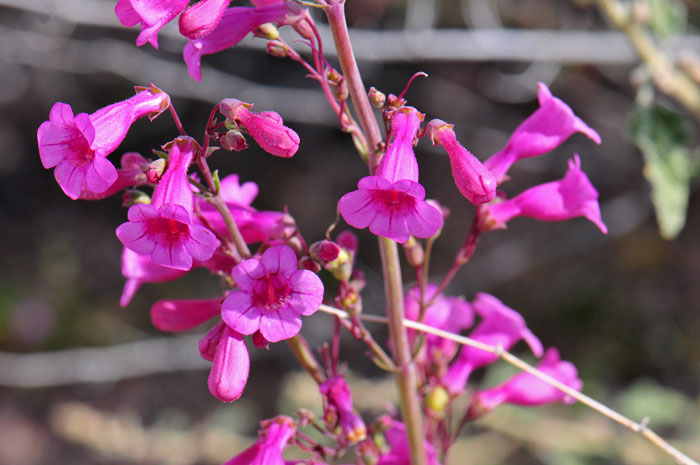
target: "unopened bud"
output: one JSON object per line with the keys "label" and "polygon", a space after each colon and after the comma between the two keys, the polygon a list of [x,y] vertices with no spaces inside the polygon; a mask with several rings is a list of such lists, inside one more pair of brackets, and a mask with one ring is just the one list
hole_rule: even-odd
{"label": "unopened bud", "polygon": [[445,410],[450,398],[449,394],[445,388],[441,386],[433,386],[425,398],[425,404],[428,414],[438,419],[443,417]]}
{"label": "unopened bud", "polygon": [[160,157],[159,159],[152,161],[148,166],[146,170],[146,178],[149,183],[155,184],[159,181],[163,174],[165,170],[167,164],[167,160]]}
{"label": "unopened bud", "polygon": [[337,99],[341,101],[347,100],[349,96],[349,92],[344,78],[342,78],[335,83],[334,90],[334,94]]}
{"label": "unopened bud", "polygon": [[342,232],[337,236],[336,241],[338,245],[339,245],[353,255],[357,253],[359,247],[358,244],[359,243],[357,235],[353,231],[347,230]]}
{"label": "unopened bud", "polygon": [[371,87],[368,94],[369,99],[371,103],[374,107],[379,109],[383,108],[386,102],[386,95],[374,87]]}
{"label": "unopened bud", "polygon": [[412,236],[403,245],[405,254],[407,262],[413,267],[417,267],[422,265],[424,261],[424,253],[423,248],[419,242]]}
{"label": "unopened bud", "polygon": [[270,40],[274,40],[279,38],[279,32],[277,28],[274,24],[270,23],[265,23],[253,30],[253,34],[257,37],[259,37]]}
{"label": "unopened bud", "polygon": [[137,189],[128,189],[124,192],[122,206],[127,208],[137,204],[150,204],[151,200],[150,196],[144,192]]}
{"label": "unopened bud", "polygon": [[248,146],[245,138],[241,132],[235,129],[230,129],[227,133],[220,137],[220,142],[223,148],[230,151],[240,151],[246,149]]}
{"label": "unopened bud", "polygon": [[321,271],[321,266],[309,256],[304,256],[299,262],[299,268],[302,269],[311,271],[317,273]]}
{"label": "unopened bud", "polygon": [[287,58],[289,50],[287,46],[281,42],[277,40],[272,40],[267,42],[266,51],[269,55],[280,58]]}
{"label": "unopened bud", "polygon": [[303,19],[302,20],[295,22],[292,26],[295,31],[304,39],[310,40],[314,38],[314,34],[313,30],[307,20]]}
{"label": "unopened bud", "polygon": [[320,261],[324,265],[337,259],[341,250],[339,246],[335,243],[331,241],[327,240],[324,240],[313,243],[310,248],[310,252],[312,257]]}

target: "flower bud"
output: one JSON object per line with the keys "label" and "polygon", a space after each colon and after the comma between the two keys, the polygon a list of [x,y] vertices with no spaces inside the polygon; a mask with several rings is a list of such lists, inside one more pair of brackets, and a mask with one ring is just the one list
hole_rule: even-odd
{"label": "flower bud", "polygon": [[310,40],[314,38],[314,33],[312,28],[307,20],[302,20],[296,22],[292,25],[293,29],[304,39]]}
{"label": "flower bud", "polygon": [[371,103],[374,107],[379,109],[383,108],[386,102],[386,95],[374,87],[371,87],[368,94],[369,99]]}
{"label": "flower bud", "polygon": [[287,46],[283,43],[277,40],[271,40],[267,42],[266,51],[269,55],[280,58],[285,58],[288,56],[289,50]]}
{"label": "flower bud", "polygon": [[151,199],[149,195],[142,191],[137,189],[127,189],[123,196],[122,206],[127,208],[137,204],[151,204]]}
{"label": "flower bud", "polygon": [[419,242],[413,237],[410,237],[408,241],[403,244],[405,256],[407,261],[411,266],[416,267],[421,266],[424,261],[424,253],[423,248]]}
{"label": "flower bud", "polygon": [[240,151],[246,149],[248,146],[245,138],[241,132],[235,129],[230,129],[227,133],[220,137],[220,142],[223,148],[230,151]]}
{"label": "flower bud", "polygon": [[300,269],[305,269],[317,273],[321,271],[321,266],[309,256],[305,256],[299,261],[299,265]]}
{"label": "flower bud", "polygon": [[311,256],[319,261],[324,265],[337,259],[341,250],[339,246],[335,243],[331,241],[327,240],[324,240],[313,243],[311,246],[310,249]]}
{"label": "flower bud", "polygon": [[270,23],[265,23],[253,30],[253,34],[257,37],[259,37],[270,40],[274,40],[279,38],[279,32],[277,28],[274,24]]}
{"label": "flower bud", "polygon": [[437,386],[433,386],[425,397],[425,404],[428,414],[435,418],[439,419],[443,417],[445,409],[449,401],[449,395],[445,388],[439,385]]}
{"label": "flower bud", "polygon": [[152,161],[148,166],[146,170],[146,178],[149,183],[155,184],[159,181],[163,174],[165,170],[167,164],[167,160],[160,157],[159,159]]}
{"label": "flower bud", "polygon": [[359,248],[358,243],[359,243],[357,235],[353,231],[347,230],[342,232],[337,236],[336,241],[338,245],[349,252],[351,254],[356,254]]}

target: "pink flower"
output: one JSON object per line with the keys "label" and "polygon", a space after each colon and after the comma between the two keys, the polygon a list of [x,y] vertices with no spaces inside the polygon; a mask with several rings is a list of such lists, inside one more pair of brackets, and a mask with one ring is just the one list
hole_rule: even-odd
{"label": "pink flower", "polygon": [[473,155],[457,141],[452,125],[436,119],[428,123],[428,131],[434,144],[442,145],[447,152],[451,163],[453,177],[459,190],[465,198],[475,205],[486,203],[494,200],[497,183],[494,175]]}
{"label": "pink flower", "polygon": [[595,224],[603,233],[607,233],[607,228],[601,218],[600,208],[598,202],[598,193],[585,174],[581,169],[579,156],[575,154],[573,159],[569,161],[569,169],[562,180],[542,184],[531,188],[511,199],[487,205],[482,207],[483,229],[506,229],[506,223],[512,218],[518,216],[530,217],[545,221],[562,221],[577,217],[585,217]]}
{"label": "pink flower", "polygon": [[96,200],[108,197],[120,191],[140,184],[144,184],[147,182],[145,172],[149,162],[139,154],[134,152],[124,153],[121,159],[121,168],[117,169],[117,179],[108,189],[100,193],[98,193],[88,190],[84,184],[79,198],[85,200]]}
{"label": "pink flower", "polygon": [[286,2],[284,3],[276,3],[265,6],[255,7],[235,7],[226,9],[218,24],[208,35],[190,41],[184,46],[183,54],[190,76],[198,81],[202,80],[200,64],[202,56],[219,52],[234,46],[244,38],[252,30],[263,24],[271,22],[278,23],[285,19],[290,10]]}
{"label": "pink flower", "polygon": [[297,257],[289,246],[274,246],[266,250],[260,259],[252,258],[241,263],[232,269],[232,276],[239,289],[230,293],[223,304],[222,318],[233,330],[246,335],[252,334],[259,330],[266,341],[275,342],[290,338],[297,334],[301,327],[301,315],[311,315],[317,310],[323,300],[323,286],[318,276],[309,270],[297,270]]}
{"label": "pink flower", "polygon": [[153,193],[151,205],[140,204],[130,207],[128,214],[129,222],[120,225],[116,232],[119,239],[127,247],[142,255],[150,255],[154,263],[176,269],[188,270],[192,267],[193,259],[203,261],[211,258],[219,243],[213,233],[199,224],[194,224],[192,220],[193,206],[193,194],[187,178],[187,171],[198,147],[193,138],[181,137],[174,141],[170,149],[168,160],[168,167]]}
{"label": "pink flower", "polygon": [[149,283],[164,282],[174,280],[186,274],[186,271],[165,267],[154,263],[149,255],[140,255],[124,246],[121,261],[121,267],[123,276],[127,279],[120,300],[120,306],[126,307],[142,284]]}
{"label": "pink flower", "polygon": [[141,46],[148,42],[155,48],[158,49],[158,33],[160,29],[177,16],[188,4],[188,0],[119,0],[115,8],[115,13],[121,24],[127,27],[132,27],[141,22],[142,30],[136,40],[136,45]]}
{"label": "pink flower", "polygon": [[[390,449],[388,453],[382,455],[376,465],[411,465],[412,463],[405,425],[397,420],[391,420],[391,426],[384,434],[387,443]],[[434,448],[429,442],[425,441],[424,446],[426,453],[428,465],[440,465],[437,458],[437,453]]]}
{"label": "pink flower", "polygon": [[[477,416],[489,412],[502,403],[508,403],[526,406],[536,406],[556,402],[568,404],[575,403],[574,399],[554,387],[531,374],[523,372],[514,376],[499,386],[477,392],[472,398],[470,408],[470,416]],[[548,348],[537,368],[544,373],[575,390],[580,391],[583,384],[578,377],[576,366],[569,362],[560,360],[559,352],[554,348]]]}
{"label": "pink flower", "polygon": [[118,179],[117,169],[105,158],[117,148],[126,135],[132,123],[143,116],[148,116],[152,119],[169,107],[170,103],[169,95],[152,86],[137,93],[134,97],[103,108],[90,115],[83,113],[74,116],[70,105],[58,102],[52,107],[49,120],[41,124],[37,132],[38,143],[41,160],[45,169],[55,167],[54,175],[59,185],[68,196],[74,200],[80,197],[82,191],[97,194],[107,191]]}
{"label": "pink flower", "polygon": [[258,439],[255,444],[238,455],[223,464],[224,465],[286,465],[282,453],[284,449],[296,433],[297,424],[292,418],[285,416],[277,416],[275,418],[261,422],[261,429],[258,434]]}
{"label": "pink flower", "polygon": [[600,144],[600,136],[573,113],[570,107],[561,100],[553,96],[545,84],[539,83],[538,97],[540,108],[531,115],[516,128],[505,147],[487,160],[485,164],[495,176],[499,183],[506,179],[506,174],[511,165],[520,159],[542,155],[556,148],[575,132],[581,132],[598,144]]}
{"label": "pink flower", "polygon": [[354,411],[352,396],[350,389],[343,375],[337,375],[330,378],[319,386],[319,388],[324,400],[324,415],[327,419],[332,418],[336,419],[346,440],[352,443],[356,443],[365,439],[367,434],[367,430],[362,418]]}
{"label": "pink flower", "polygon": [[222,297],[210,299],[165,299],[157,301],[150,309],[151,320],[154,326],[162,331],[171,332],[179,332],[191,329],[201,324],[219,314],[221,310]]}
{"label": "pink flower", "polygon": [[406,242],[411,235],[422,238],[430,237],[442,226],[443,220],[439,210],[425,201],[425,190],[418,182],[418,167],[413,150],[413,142],[424,116],[411,107],[405,107],[395,112],[391,121],[392,139],[374,175],[365,177],[358,182],[358,190],[346,194],[339,200],[338,209],[347,223],[356,228],[361,229],[368,227],[373,234],[389,238],[401,243]]}
{"label": "pink flower", "polygon": [[[500,346],[504,350],[509,350],[522,338],[530,347],[533,353],[538,357],[542,355],[543,350],[541,342],[526,326],[524,319],[518,312],[506,306],[499,300],[493,296],[485,293],[478,293],[471,306],[483,319],[469,336],[470,338],[496,347]],[[476,369],[494,362],[498,358],[495,354],[472,347],[464,346],[455,361],[450,367],[447,374],[443,378],[443,383],[449,392],[454,395],[462,391],[470,374]]]}
{"label": "pink flower", "polygon": [[181,34],[190,39],[196,39],[210,34],[216,27],[222,18],[231,0],[201,0],[187,9],[179,16],[179,29]]}
{"label": "pink flower", "polygon": [[233,402],[240,397],[245,387],[249,374],[250,363],[248,350],[242,336],[224,324],[220,322],[200,340],[199,349],[202,357],[213,362],[208,381],[208,387],[213,396],[224,402]]}
{"label": "pink flower", "polygon": [[245,128],[265,151],[276,156],[286,158],[292,157],[298,150],[300,139],[297,133],[284,125],[280,115],[272,111],[257,113],[249,111],[254,105],[230,98],[222,101],[219,105],[220,111],[227,119]]}

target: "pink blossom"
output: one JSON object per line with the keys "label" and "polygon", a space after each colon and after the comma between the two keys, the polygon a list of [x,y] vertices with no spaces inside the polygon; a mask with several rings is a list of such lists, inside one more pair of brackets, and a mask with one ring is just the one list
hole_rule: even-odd
{"label": "pink blossom", "polygon": [[272,111],[257,113],[250,111],[253,105],[232,98],[222,100],[219,106],[221,113],[229,120],[245,128],[265,151],[276,156],[286,158],[292,157],[298,150],[300,139],[297,133],[284,125],[280,115]]}
{"label": "pink blossom", "polygon": [[169,107],[170,103],[169,95],[152,86],[147,89],[139,91],[134,97],[103,108],[89,115],[82,113],[74,116],[70,105],[58,102],[52,107],[49,120],[41,124],[37,132],[38,145],[42,164],[47,169],[55,167],[54,175],[59,185],[66,194],[74,200],[80,197],[82,191],[97,194],[107,191],[118,179],[117,169],[105,158],[116,149],[123,140],[134,121],[147,115],[152,119]]}
{"label": "pink blossom", "polygon": [[245,387],[248,378],[250,363],[248,350],[242,336],[224,324],[220,322],[200,340],[199,349],[202,357],[213,362],[208,381],[208,387],[213,396],[224,402],[233,402],[240,397]]}
{"label": "pink blossom", "polygon": [[223,464],[224,465],[286,465],[282,453],[284,449],[296,433],[297,424],[292,418],[285,416],[277,416],[275,418],[261,422],[261,429],[258,434],[258,439],[256,443],[238,455]]}
{"label": "pink blossom", "polygon": [[154,326],[162,331],[171,332],[179,332],[191,329],[201,324],[219,314],[221,310],[222,297],[210,299],[166,299],[160,300],[153,304],[150,310],[151,320]]}
{"label": "pink blossom", "polygon": [[499,183],[505,180],[507,172],[512,164],[521,159],[541,155],[556,148],[574,133],[581,132],[596,143],[600,145],[600,136],[591,128],[573,113],[570,107],[561,100],[553,96],[547,86],[543,83],[539,83],[538,97],[540,108],[531,115],[516,128],[505,147],[487,160],[485,164],[495,176]]}
{"label": "pink blossom", "polygon": [[186,271],[166,267],[154,263],[149,255],[140,255],[124,246],[122,254],[121,263],[122,274],[127,279],[120,300],[120,306],[126,307],[142,284],[149,283],[164,282],[174,280],[186,274]]}
{"label": "pink blossom", "polygon": [[545,221],[562,221],[577,217],[585,217],[595,224],[603,233],[607,233],[607,228],[601,218],[600,208],[598,202],[598,193],[585,174],[581,169],[579,156],[575,154],[573,159],[568,161],[569,168],[563,179],[535,186],[510,199],[484,206],[482,210],[482,228],[487,229],[505,228],[508,221],[512,218],[518,216],[530,217]]}
{"label": "pink blossom", "polygon": [[211,33],[216,27],[222,18],[231,0],[201,0],[183,11],[179,18],[179,29],[181,34],[190,39],[195,39],[203,37]]}
{"label": "pink blossom", "polygon": [[177,16],[188,4],[188,0],[119,0],[115,8],[115,12],[121,24],[127,27],[132,27],[141,22],[142,30],[136,40],[136,45],[141,46],[148,42],[155,48],[158,49],[158,33],[160,29]]}
{"label": "pink blossom", "polygon": [[260,259],[252,258],[245,261],[233,268],[231,275],[239,288],[229,294],[223,304],[222,319],[234,330],[244,335],[252,334],[259,330],[266,341],[275,342],[290,338],[297,334],[301,327],[301,315],[311,315],[317,310],[323,300],[323,286],[318,276],[309,270],[297,270],[297,257],[289,246],[274,246],[266,250]]}
{"label": "pink blossom", "polygon": [[[472,339],[496,347],[500,347],[504,350],[509,350],[522,338],[530,347],[533,353],[538,357],[542,355],[543,350],[541,342],[526,326],[524,319],[518,312],[506,306],[494,296],[484,293],[478,293],[476,297],[472,302],[472,308],[481,316],[482,320],[468,337]],[[474,347],[464,346],[455,361],[449,368],[448,372],[443,378],[443,383],[449,392],[454,395],[462,391],[470,374],[476,369],[494,362],[498,357],[494,354]]]}
{"label": "pink blossom", "polygon": [[198,81],[202,80],[200,64],[202,56],[219,52],[234,46],[244,38],[247,34],[260,25],[271,22],[277,23],[285,19],[289,12],[289,8],[286,2],[257,7],[235,7],[226,9],[217,26],[206,36],[191,40],[184,47],[183,54],[190,76]]}
{"label": "pink blossom", "polygon": [[[391,426],[384,434],[387,443],[390,449],[388,453],[382,455],[376,465],[411,465],[412,463],[409,444],[406,431],[406,427],[403,423],[396,420],[391,420]],[[433,446],[425,440],[424,444],[427,460],[427,465],[440,465],[437,458],[437,453]]]}
{"label": "pink blossom", "polygon": [[98,193],[88,190],[84,183],[79,198],[85,200],[96,200],[108,197],[120,191],[138,185],[147,183],[145,172],[149,162],[139,154],[134,152],[128,152],[123,155],[121,159],[121,168],[117,169],[117,180],[104,192]]}
{"label": "pink blossom", "polygon": [[[573,398],[531,374],[523,372],[514,376],[501,385],[475,393],[471,400],[470,411],[472,416],[482,414],[492,410],[502,403],[508,403],[526,406],[536,406],[555,402],[569,404],[576,402]],[[560,360],[559,352],[554,348],[549,348],[545,353],[541,361],[537,366],[538,370],[575,390],[580,391],[582,387],[582,381],[578,378],[577,369],[572,363]]]}
{"label": "pink blossom", "polygon": [[168,160],[168,167],[155,190],[150,205],[137,204],[131,207],[128,212],[129,222],[124,223],[117,228],[117,235],[124,245],[142,255],[150,255],[154,263],[176,269],[188,270],[192,267],[193,259],[203,261],[211,258],[219,243],[211,231],[192,221],[193,205],[193,194],[187,178],[187,171],[198,147],[193,138],[181,137],[174,141],[170,149]]}
{"label": "pink blossom", "polygon": [[365,177],[358,182],[358,190],[346,194],[339,200],[338,209],[347,223],[356,228],[361,229],[368,227],[373,234],[389,238],[401,243],[405,242],[412,236],[426,238],[436,233],[443,223],[442,215],[436,208],[425,201],[425,190],[418,182],[418,167],[413,150],[413,144],[423,116],[413,108],[405,107],[394,113],[391,122],[392,139],[374,175]]}
{"label": "pink blossom", "polygon": [[439,144],[447,151],[450,161],[454,180],[459,190],[465,198],[475,205],[486,203],[494,200],[497,183],[494,175],[480,161],[458,142],[452,125],[436,119],[431,121],[428,126],[428,130],[434,145]]}
{"label": "pink blossom", "polygon": [[324,408],[326,417],[336,418],[345,439],[351,443],[356,443],[365,439],[367,434],[367,429],[362,419],[356,412],[353,407],[352,395],[349,387],[343,375],[337,375],[330,378],[319,386],[319,388],[324,400]]}

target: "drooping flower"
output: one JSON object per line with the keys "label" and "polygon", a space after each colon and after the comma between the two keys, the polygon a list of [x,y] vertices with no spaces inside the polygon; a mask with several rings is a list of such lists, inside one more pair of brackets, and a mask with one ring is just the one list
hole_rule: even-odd
{"label": "drooping flower", "polygon": [[273,246],[264,252],[260,259],[252,258],[241,263],[232,269],[232,276],[239,289],[229,294],[223,304],[222,318],[234,331],[247,335],[252,334],[259,330],[266,341],[275,342],[290,338],[297,334],[301,327],[301,315],[309,316],[317,310],[323,300],[323,286],[319,277],[313,272],[306,270],[297,270],[297,256],[289,246]]}
{"label": "drooping flower", "polygon": [[166,299],[160,300],[153,304],[150,310],[151,320],[154,326],[162,331],[171,332],[179,332],[191,329],[201,324],[219,314],[221,310],[222,297],[210,299]]}
{"label": "drooping flower", "polygon": [[514,131],[504,148],[486,160],[485,166],[490,169],[500,184],[505,179],[506,174],[512,164],[521,159],[541,155],[556,148],[574,133],[581,132],[596,143],[600,144],[600,136],[591,128],[573,113],[570,107],[560,99],[553,96],[547,86],[543,83],[538,83],[538,97],[540,108],[521,123]]}
{"label": "drooping flower", "polygon": [[186,137],[180,137],[173,142],[170,148],[168,160],[168,167],[154,191],[150,205],[138,204],[131,207],[128,212],[128,221],[117,228],[117,236],[124,245],[142,255],[150,255],[154,263],[176,269],[188,270],[192,267],[193,259],[203,261],[211,258],[219,243],[214,234],[204,227],[193,222],[193,194],[187,176],[187,171],[198,147],[193,139]]}
{"label": "drooping flower", "polygon": [[55,167],[54,175],[59,185],[66,194],[74,200],[80,197],[82,191],[87,191],[97,194],[107,191],[118,179],[117,169],[105,158],[116,149],[124,138],[133,122],[144,116],[149,116],[152,120],[170,106],[169,96],[153,86],[146,89],[137,88],[138,92],[134,97],[103,108],[89,115],[84,113],[74,116],[70,105],[58,102],[52,107],[49,120],[41,124],[37,132],[37,138],[42,165],[47,169]]}
{"label": "drooping flower", "polygon": [[244,38],[252,30],[265,23],[278,23],[283,21],[290,12],[290,7],[286,2],[257,7],[234,7],[226,9],[216,27],[206,36],[191,40],[184,47],[183,54],[190,76],[197,81],[201,81],[201,69],[200,65],[202,56],[219,52],[234,46]]}
{"label": "drooping flower", "polygon": [[339,424],[343,435],[348,442],[352,443],[356,443],[365,439],[367,434],[367,429],[362,419],[356,412],[353,407],[352,394],[343,374],[331,377],[319,386],[319,388],[324,400],[324,415],[332,427],[335,423]]}
{"label": "drooping flower", "polygon": [[224,402],[233,402],[240,397],[245,387],[249,374],[250,362],[248,350],[242,336],[221,321],[205,335],[199,342],[200,355],[207,360],[213,361],[208,381],[208,387],[213,396]]}
{"label": "drooping flower", "polygon": [[[538,357],[542,355],[543,349],[541,342],[527,327],[523,317],[516,311],[506,306],[494,296],[484,293],[478,293],[476,297],[472,302],[472,307],[482,320],[468,337],[477,341],[507,350],[513,347],[515,343],[522,339],[529,345],[533,353]],[[494,362],[499,357],[493,353],[469,346],[464,346],[444,377],[442,381],[449,392],[453,395],[463,391],[467,380],[472,372],[476,369]]]}
{"label": "drooping flower", "polygon": [[120,191],[140,184],[145,184],[147,181],[145,171],[148,165],[148,161],[138,153],[132,152],[128,152],[123,155],[120,162],[121,168],[116,169],[117,175],[116,181],[104,192],[98,193],[91,191],[83,184],[79,198],[85,200],[96,200],[105,198],[115,194]]}
{"label": "drooping flower", "polygon": [[127,27],[132,27],[140,23],[142,30],[136,40],[136,45],[141,46],[148,42],[155,48],[158,49],[158,31],[188,6],[188,0],[119,0],[115,8],[115,13],[121,24]]}
{"label": "drooping flower", "polygon": [[297,425],[295,421],[291,418],[286,416],[277,416],[275,418],[261,422],[261,429],[258,433],[258,439],[255,444],[238,455],[223,464],[224,465],[286,465],[282,453],[284,449],[295,434]]}
{"label": "drooping flower", "polygon": [[[555,402],[568,404],[575,403],[574,399],[558,389],[531,374],[523,372],[514,376],[499,386],[479,391],[473,395],[469,409],[471,417],[479,416],[492,410],[503,403],[508,403],[525,406],[536,406]],[[576,367],[571,362],[561,360],[557,349],[549,348],[538,365],[537,369],[569,387],[580,392],[583,384],[578,376]]]}
{"label": "drooping flower", "polygon": [[220,111],[227,119],[245,128],[265,151],[276,156],[286,158],[292,157],[298,150],[300,139],[296,132],[284,125],[280,115],[271,111],[256,113],[250,111],[253,105],[233,98],[223,99],[219,106]]}
{"label": "drooping flower", "polygon": [[425,190],[418,182],[418,167],[413,150],[413,143],[424,115],[410,107],[404,107],[395,112],[391,120],[392,139],[377,168],[375,175],[362,178],[358,184],[358,190],[346,194],[338,201],[338,209],[347,223],[356,228],[361,229],[368,227],[372,233],[403,243],[407,241],[411,235],[421,238],[427,238],[436,233],[443,223],[442,215],[436,208],[425,201]]}
{"label": "drooping flower", "polygon": [[224,13],[231,0],[201,0],[183,11],[179,18],[179,29],[181,34],[190,39],[196,39],[210,34],[215,28],[223,17]]}
{"label": "drooping flower", "polygon": [[543,184],[530,188],[513,198],[482,207],[482,229],[505,229],[508,221],[512,218],[518,216],[530,217],[545,221],[562,221],[577,217],[585,217],[595,224],[603,233],[607,233],[607,228],[601,218],[600,208],[598,202],[598,193],[585,174],[581,169],[579,156],[575,154],[573,159],[569,160],[569,168],[563,179]]}
{"label": "drooping flower", "polygon": [[[382,455],[376,465],[411,465],[412,463],[409,443],[407,436],[406,427],[403,423],[396,420],[391,420],[391,427],[383,433],[390,451]],[[438,460],[437,453],[433,446],[426,440],[423,445],[426,452],[427,465],[440,465]]]}
{"label": "drooping flower", "polygon": [[446,150],[450,159],[453,177],[458,188],[464,197],[472,203],[477,205],[492,201],[494,199],[497,185],[495,176],[480,161],[458,142],[452,125],[436,119],[428,123],[428,132],[434,145],[439,144]]}

